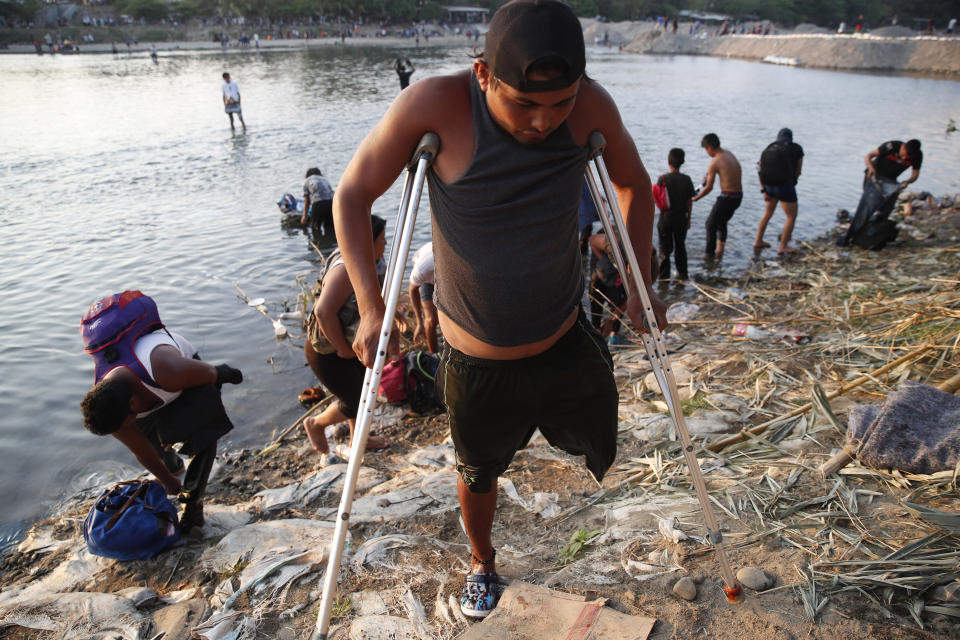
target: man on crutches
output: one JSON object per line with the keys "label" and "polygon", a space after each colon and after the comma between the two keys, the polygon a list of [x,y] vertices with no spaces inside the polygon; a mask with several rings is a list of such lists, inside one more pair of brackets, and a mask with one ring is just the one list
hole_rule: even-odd
{"label": "man on crutches", "polygon": [[[447,343],[438,373],[457,456],[459,501],[471,546],[472,569],[466,580],[460,606],[466,615],[482,619],[494,608],[501,592],[491,534],[496,505],[497,478],[538,428],[552,445],[585,458],[587,467],[599,482],[616,456],[618,394],[608,348],[584,318],[577,213],[592,131],[603,135],[610,178],[636,255],[651,256],[653,209],[650,180],[614,102],[601,86],[584,75],[585,59],[581,26],[569,7],[556,0],[514,0],[500,8],[490,22],[484,52],[467,72],[424,79],[402,92],[360,146],[340,182],[333,205],[339,244],[362,313],[353,348],[364,365],[373,367],[386,308],[373,264],[369,220],[372,203],[393,184],[423,133],[437,132],[441,146],[427,174],[432,215],[436,289],[440,326]],[[639,270],[659,327],[666,327],[665,307],[650,286],[650,263],[645,259]],[[632,290],[626,309],[635,326],[643,328],[644,306]],[[389,343],[387,358],[398,355],[396,338]]]}

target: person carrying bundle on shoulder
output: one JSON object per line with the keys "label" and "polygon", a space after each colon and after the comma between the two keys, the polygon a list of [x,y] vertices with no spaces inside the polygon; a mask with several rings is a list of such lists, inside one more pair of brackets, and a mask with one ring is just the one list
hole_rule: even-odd
{"label": "person carrying bundle on shoulder", "polygon": [[[604,156],[636,255],[651,255],[653,210],[650,179],[612,98],[599,84],[585,75],[585,48],[580,23],[568,6],[556,0],[513,0],[499,8],[489,24],[484,51],[465,72],[426,78],[402,91],[358,149],[340,181],[333,205],[339,243],[357,298],[360,320],[353,346],[363,365],[373,366],[386,309],[376,271],[368,222],[372,204],[392,185],[424,133],[435,132],[440,140],[439,152],[427,173],[431,211],[438,319],[447,346],[443,350],[436,380],[447,408],[459,475],[457,490],[472,554],[460,604],[465,616],[485,618],[496,605],[502,591],[491,534],[497,503],[497,479],[538,428],[548,441],[574,455],[586,457],[586,466],[599,482],[616,457],[618,393],[608,348],[587,320],[582,308],[583,278],[578,233],[578,206],[589,154],[588,137],[598,130],[606,140]],[[651,287],[650,262],[643,262],[636,284],[646,287],[660,326],[666,326],[665,307]],[[644,308],[632,286],[625,308],[636,328],[643,327]],[[388,346],[387,359],[400,353],[397,335]]]}
{"label": "person carrying bundle on shoulder", "polygon": [[414,66],[408,58],[397,58],[394,63],[393,67],[398,77],[401,91],[409,86],[411,77],[415,70]]}

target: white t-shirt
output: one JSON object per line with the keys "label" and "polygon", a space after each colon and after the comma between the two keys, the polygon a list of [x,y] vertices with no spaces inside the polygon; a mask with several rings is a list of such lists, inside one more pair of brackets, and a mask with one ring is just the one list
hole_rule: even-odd
{"label": "white t-shirt", "polygon": [[[155,378],[152,368],[151,355],[153,350],[162,345],[168,345],[176,347],[185,358],[192,358],[198,352],[187,339],[177,333],[171,332],[169,336],[165,330],[158,330],[139,338],[134,345],[134,354],[147,371],[151,378]],[[145,412],[137,414],[137,417],[143,417],[165,406],[179,397],[181,391],[170,391],[142,382],[145,386],[161,400],[162,404]]]}
{"label": "white t-shirt", "polygon": [[239,89],[237,83],[233,81],[222,83],[222,94],[228,101],[232,99],[235,102],[239,102],[240,98]]}
{"label": "white t-shirt", "polygon": [[414,255],[410,280],[410,285],[418,287],[425,283],[435,283],[434,258],[432,248],[432,242],[428,242],[419,248]]}

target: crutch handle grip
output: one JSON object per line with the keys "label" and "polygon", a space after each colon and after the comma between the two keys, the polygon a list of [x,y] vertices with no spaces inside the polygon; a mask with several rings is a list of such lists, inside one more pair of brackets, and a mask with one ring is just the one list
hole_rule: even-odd
{"label": "crutch handle grip", "polygon": [[601,132],[598,130],[591,133],[588,139],[589,154],[588,161],[591,161],[604,151],[606,144],[605,138]]}
{"label": "crutch handle grip", "polygon": [[440,138],[435,132],[427,132],[421,138],[407,166],[407,170],[414,170],[421,157],[425,154],[427,155],[427,166],[429,167],[435,159],[440,146]]}

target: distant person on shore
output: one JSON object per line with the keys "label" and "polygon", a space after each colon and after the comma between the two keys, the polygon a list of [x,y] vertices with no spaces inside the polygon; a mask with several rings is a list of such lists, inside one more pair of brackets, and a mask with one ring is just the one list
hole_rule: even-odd
{"label": "distant person on shore", "polygon": [[438,312],[433,300],[435,284],[435,275],[433,249],[432,242],[428,242],[419,248],[414,255],[412,265],[408,291],[416,321],[413,339],[415,344],[424,339],[431,354],[439,351],[437,330],[439,325]]}
{"label": "distant person on shore", "polygon": [[[97,382],[81,402],[85,428],[97,435],[112,435],[130,450],[140,464],[156,477],[169,495],[177,495],[184,508],[180,520],[181,529],[187,535],[193,527],[203,527],[203,501],[208,479],[216,457],[216,441],[234,428],[222,404],[220,387],[225,383],[240,384],[243,380],[242,372],[225,364],[215,366],[201,361],[194,346],[180,335],[161,328],[144,334],[133,343],[128,359],[122,355],[105,374],[98,371]],[[182,481],[176,477],[184,470],[184,463],[169,447],[182,442],[180,453],[191,457]]]}
{"label": "distant person on shore", "polygon": [[[865,156],[866,167],[862,195],[853,219],[845,236],[837,240],[837,246],[849,246],[860,231],[870,222],[886,219],[892,211],[900,191],[918,179],[923,160],[920,140],[912,139],[906,142],[892,140],[885,142]],[[912,169],[910,177],[898,183],[899,175],[908,168]]]}
{"label": "distant person on shore", "polygon": [[255,47],[255,48],[258,52],[260,48],[260,39],[259,34],[260,33],[256,32],[253,35],[253,39]]}
{"label": "distant person on shore", "polygon": [[689,175],[679,172],[685,161],[685,152],[680,148],[672,148],[668,154],[669,171],[658,178],[657,184],[666,190],[669,196],[669,208],[661,210],[657,226],[659,243],[659,279],[662,281],[670,278],[670,257],[673,252],[679,280],[688,280],[688,264],[685,243],[686,234],[691,225],[692,199],[696,192]]}
{"label": "distant person on shore", "polygon": [[[340,244],[362,317],[352,346],[364,365],[374,364],[386,309],[372,259],[369,216],[372,205],[393,184],[423,135],[430,130],[440,137],[439,151],[428,172],[436,282],[435,302],[445,342],[437,382],[447,409],[458,470],[457,493],[471,549],[460,604],[462,614],[483,619],[494,609],[503,590],[491,533],[496,515],[498,478],[538,429],[552,445],[586,459],[586,465],[599,483],[617,455],[618,392],[608,349],[586,319],[581,306],[583,280],[576,214],[589,153],[588,138],[596,130],[606,138],[605,159],[636,255],[650,256],[653,220],[650,180],[632,138],[611,96],[584,72],[586,64],[582,26],[573,11],[560,0],[513,0],[499,7],[490,22],[483,51],[468,70],[426,78],[402,92],[359,146],[339,184],[333,208]],[[665,306],[651,285],[650,261],[643,261],[634,279],[646,291],[660,325],[666,327]],[[632,285],[625,307],[635,327],[642,331],[645,310]],[[387,345],[388,358],[399,354],[396,338]]]}
{"label": "distant person on shore", "polygon": [[49,32],[44,35],[44,40],[49,50],[49,53],[53,55],[54,51],[53,38]]}
{"label": "distant person on shore", "polygon": [[231,80],[230,74],[225,71],[222,75],[224,81],[222,85],[222,94],[225,111],[229,117],[230,121],[231,130],[235,132],[234,117],[235,113],[240,120],[244,133],[246,130],[245,121],[244,121],[241,108],[241,99],[239,89],[237,83]]}
{"label": "distant person on shore", "polygon": [[401,91],[410,85],[410,78],[415,71],[415,69],[409,58],[398,58],[394,62],[393,68],[397,74],[399,81]]}
{"label": "distant person on shore", "polygon": [[118,50],[116,41],[113,41],[111,46],[112,54],[114,55],[118,55]]}
{"label": "distant person on shore", "polygon": [[722,256],[727,238],[727,225],[742,201],[741,166],[734,154],[720,146],[720,141],[716,133],[707,133],[700,143],[711,160],[706,177],[706,182],[698,194],[692,198],[693,203],[706,196],[713,188],[715,179],[719,176],[721,193],[717,198],[706,221],[706,245],[705,254],[709,258]]}
{"label": "distant person on shore", "polygon": [[792,235],[798,212],[798,201],[796,191],[796,184],[801,173],[804,153],[801,146],[793,142],[792,130],[783,127],[778,133],[776,141],[770,144],[761,155],[758,167],[761,188],[765,201],[765,211],[759,223],[754,248],[760,250],[772,246],[763,240],[766,228],[779,202],[786,216],[778,250],[779,255],[796,251],[788,246]]}
{"label": "distant person on shore", "polygon": [[949,20],[946,31],[947,35],[953,35],[957,22],[957,18],[954,17]]}
{"label": "distant person on shore", "polygon": [[[350,456],[346,448],[332,453],[325,434],[326,427],[348,420],[352,440],[366,369],[357,357],[351,343],[360,324],[361,317],[354,289],[339,251],[329,255],[313,291],[315,302],[307,321],[307,338],[304,345],[305,357],[312,371],[324,386],[338,399],[338,403],[331,404],[319,415],[306,418],[303,424],[311,445],[320,456],[320,467],[345,461]],[[385,219],[374,215],[369,217],[373,241],[373,251],[371,255],[378,277],[382,279],[386,269],[382,259],[385,247]],[[381,436],[370,435],[367,441],[367,450],[381,450],[388,445]]]}
{"label": "distant person on shore", "polygon": [[156,44],[154,44],[153,46],[152,44],[150,56],[154,63],[157,64],[158,62],[158,52]]}
{"label": "distant person on shore", "polygon": [[844,34],[846,29],[846,25],[845,21],[841,21],[839,24],[837,32],[839,34]]}
{"label": "distant person on shore", "polygon": [[308,218],[315,238],[326,237],[335,239],[334,224],[332,214],[332,204],[334,192],[332,187],[319,168],[313,167],[307,170],[303,187],[304,203],[301,225],[307,225]]}

